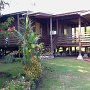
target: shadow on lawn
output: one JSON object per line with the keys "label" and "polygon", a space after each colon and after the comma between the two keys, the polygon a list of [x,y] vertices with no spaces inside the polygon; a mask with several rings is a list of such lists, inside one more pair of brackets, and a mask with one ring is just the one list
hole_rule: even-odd
{"label": "shadow on lawn", "polygon": [[12,75],[10,73],[6,72],[0,72],[0,78],[5,77],[11,77]]}

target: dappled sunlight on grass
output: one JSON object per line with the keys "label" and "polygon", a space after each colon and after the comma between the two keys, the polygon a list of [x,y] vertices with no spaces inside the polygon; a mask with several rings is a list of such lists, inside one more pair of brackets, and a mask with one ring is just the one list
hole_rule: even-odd
{"label": "dappled sunlight on grass", "polygon": [[76,60],[72,58],[71,59],[69,58],[70,59],[64,58],[58,58],[50,60],[42,61],[44,67],[44,71],[43,75],[44,75],[43,79],[43,83],[41,85],[43,86],[38,90],[90,90],[90,78],[89,80],[90,76],[90,63],[84,61]]}
{"label": "dappled sunlight on grass", "polygon": [[52,65],[61,66],[67,66],[63,64],[64,65],[59,64],[61,63],[56,63],[52,62],[54,63],[49,63]]}
{"label": "dappled sunlight on grass", "polygon": [[83,73],[87,73],[88,71],[80,69],[78,71]]}
{"label": "dappled sunlight on grass", "polygon": [[78,66],[77,67],[82,69],[86,67]]}

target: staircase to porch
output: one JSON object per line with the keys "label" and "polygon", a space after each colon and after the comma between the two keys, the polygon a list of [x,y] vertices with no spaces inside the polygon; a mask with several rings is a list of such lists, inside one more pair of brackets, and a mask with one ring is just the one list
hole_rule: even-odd
{"label": "staircase to porch", "polygon": [[44,45],[44,50],[45,48],[44,52],[49,52],[50,50],[50,45],[51,47],[50,42],[50,36],[44,36],[40,38],[38,42],[41,43],[45,44]]}

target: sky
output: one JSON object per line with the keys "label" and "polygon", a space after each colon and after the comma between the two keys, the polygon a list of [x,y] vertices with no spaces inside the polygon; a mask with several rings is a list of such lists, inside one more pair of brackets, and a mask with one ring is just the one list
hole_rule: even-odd
{"label": "sky", "polygon": [[3,9],[2,14],[6,14],[11,13],[22,11],[27,11],[30,10],[28,11],[38,12],[42,12],[54,14],[58,14],[63,13],[76,11],[83,10],[90,10],[90,0],[4,0],[4,1],[9,3],[10,5],[11,6],[6,6],[4,10]]}

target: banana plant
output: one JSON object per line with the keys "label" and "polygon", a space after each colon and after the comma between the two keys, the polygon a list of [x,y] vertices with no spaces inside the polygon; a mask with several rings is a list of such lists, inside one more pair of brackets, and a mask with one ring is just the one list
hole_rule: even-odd
{"label": "banana plant", "polygon": [[27,15],[26,20],[26,29],[24,35],[23,35],[19,32],[20,31],[14,30],[17,35],[17,36],[22,42],[21,48],[22,48],[23,55],[23,59],[24,63],[23,61],[25,73],[26,74],[33,78],[37,78],[42,70],[41,71],[41,66],[39,62],[39,57],[41,53],[43,45],[41,44],[43,43],[39,44],[38,45],[38,41],[39,37],[34,33],[36,32],[33,32],[32,27],[31,23],[32,25],[32,23],[29,19]]}

